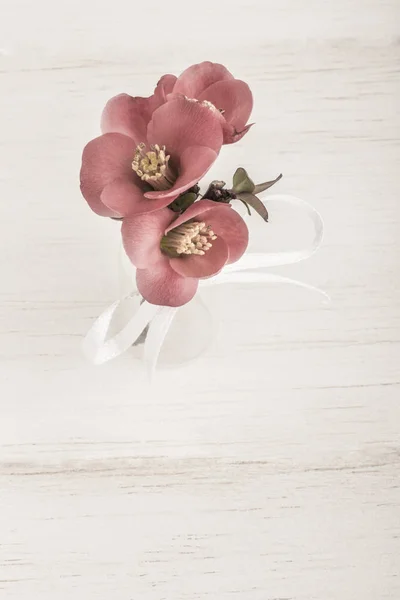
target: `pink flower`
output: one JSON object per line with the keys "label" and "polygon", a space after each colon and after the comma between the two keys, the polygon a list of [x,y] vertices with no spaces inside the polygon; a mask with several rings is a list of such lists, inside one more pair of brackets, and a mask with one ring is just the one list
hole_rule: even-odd
{"label": "pink flower", "polygon": [[137,267],[136,280],[139,291],[146,300],[152,304],[168,306],[180,306],[190,301],[196,292],[199,279],[215,275],[227,264],[237,261],[243,255],[248,243],[248,229],[240,215],[228,204],[216,203],[210,200],[200,200],[191,205],[184,213],[178,216],[166,207],[158,211],[125,218],[122,225],[122,237],[125,250],[132,263]]}
{"label": "pink flower", "polygon": [[179,94],[193,100],[210,102],[220,112],[225,144],[236,142],[242,138],[252,125],[246,125],[253,107],[253,98],[249,87],[245,82],[236,79],[223,65],[206,61],[199,64],[193,65],[184,71],[179,77],[169,74],[163,76],[158,83],[153,95],[149,98],[132,97],[126,94],[121,94],[111,99],[105,107],[102,118],[102,133],[117,132],[122,133],[131,137],[139,143],[143,140],[144,133],[154,111],[163,103]]}
{"label": "pink flower", "polygon": [[[202,178],[213,164],[221,148],[223,137],[220,117],[213,108],[198,102],[192,102],[181,96],[164,103],[149,114],[154,97],[150,99],[136,99],[129,119],[120,119],[117,132],[106,133],[88,143],[83,152],[81,172],[81,191],[93,211],[103,216],[116,217],[150,212],[165,207]],[[113,109],[108,112],[104,120],[110,125],[115,116]]]}
{"label": "pink flower", "polygon": [[[245,82],[236,79],[223,65],[206,61],[192,66],[185,70],[178,78],[172,89],[172,94],[182,94],[189,98],[210,102],[221,112],[222,116],[225,144],[236,142],[242,138],[252,125],[246,125],[253,107],[253,98],[249,87]],[[169,80],[170,85],[173,80]]]}

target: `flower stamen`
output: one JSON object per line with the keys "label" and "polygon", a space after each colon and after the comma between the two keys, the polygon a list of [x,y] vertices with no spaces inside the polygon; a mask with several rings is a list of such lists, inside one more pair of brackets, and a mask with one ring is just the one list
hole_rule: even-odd
{"label": "flower stamen", "polygon": [[169,162],[171,156],[166,154],[166,146],[150,145],[150,151],[146,151],[146,145],[141,142],[136,148],[132,164],[132,168],[140,178],[156,190],[165,190],[171,188],[176,180],[176,176]]}
{"label": "flower stamen", "polygon": [[212,247],[212,243],[217,237],[210,226],[203,222],[198,222],[197,221],[184,223],[173,229],[165,236],[161,239],[161,248],[169,257],[180,257],[184,255],[204,255]]}

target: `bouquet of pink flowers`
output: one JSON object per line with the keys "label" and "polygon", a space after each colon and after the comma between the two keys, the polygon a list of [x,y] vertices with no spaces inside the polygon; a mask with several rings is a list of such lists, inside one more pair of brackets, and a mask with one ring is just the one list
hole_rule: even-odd
{"label": "bouquet of pink flowers", "polygon": [[256,185],[242,167],[235,170],[231,187],[222,181],[212,181],[202,195],[199,184],[219,155],[223,145],[235,143],[247,133],[251,126],[248,122],[253,106],[252,92],[245,82],[236,79],[223,65],[204,62],[187,68],[179,77],[167,74],[160,79],[152,95],[147,98],[121,94],[109,100],[104,109],[101,120],[102,135],[89,142],[84,149],[80,177],[82,194],[93,211],[100,215],[121,221],[122,242],[126,254],[136,270],[136,284],[141,300],[138,310],[121,331],[111,339],[106,340],[114,313],[124,298],[110,306],[96,321],[84,340],[84,352],[96,363],[108,361],[145,337],[145,353],[153,368],[167,331],[177,309],[191,301],[200,285],[238,281],[251,283],[284,281],[310,287],[263,271],[264,267],[295,262],[311,255],[318,247],[322,239],[322,220],[314,209],[299,199],[285,196],[278,199],[304,208],[314,221],[316,236],[311,247],[305,250],[271,254],[245,253],[249,236],[246,222],[231,205],[240,200],[251,215],[251,208],[268,222],[268,211],[257,195],[274,184],[282,177]]}
{"label": "bouquet of pink flowers", "polygon": [[92,210],[98,214],[122,221],[121,233],[125,252],[137,270],[136,275],[137,287],[144,299],[153,304],[178,307],[192,299],[198,287],[199,280],[217,275],[225,265],[238,261],[248,246],[248,229],[243,219],[231,206],[232,201],[241,200],[249,211],[252,206],[266,221],[269,215],[257,194],[274,184],[281,176],[272,181],[255,186],[243,168],[237,169],[230,190],[223,181],[213,181],[202,196],[198,184],[216,160],[224,144],[234,143],[242,138],[252,126],[247,123],[252,110],[253,101],[251,90],[245,82],[236,79],[223,65],[205,62],[190,67],[179,76],[165,75],[159,81],[152,96],[145,98],[119,94],[107,103],[101,118],[102,135],[89,142],[83,152],[81,175],[81,191]]}

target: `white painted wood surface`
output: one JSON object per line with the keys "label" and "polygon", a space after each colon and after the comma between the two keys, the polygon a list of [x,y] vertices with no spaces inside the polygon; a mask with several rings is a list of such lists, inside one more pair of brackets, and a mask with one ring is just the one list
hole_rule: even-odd
{"label": "white painted wood surface", "polygon": [[[6,600],[206,600],[383,600],[400,598],[399,281],[399,3],[395,0],[250,2],[204,0],[198,6],[176,1],[143,5],[129,1],[52,3],[48,0],[2,0],[0,31],[0,355],[0,598]],[[98,133],[98,118],[104,102],[115,93],[147,94],[163,72],[180,73],[188,64],[206,59],[220,61],[251,84],[255,95],[254,128],[241,143],[226,149],[209,177],[228,178],[238,164],[247,167],[257,180],[285,173],[277,191],[293,193],[311,201],[323,215],[327,231],[323,249],[307,263],[274,270],[324,288],[333,297],[330,307],[305,291],[283,287],[208,290],[203,296],[220,322],[219,337],[200,360],[177,370],[161,370],[153,387],[129,354],[98,369],[84,362],[79,343],[97,314],[117,296],[116,258],[118,224],[93,216],[80,197],[77,181],[82,145]],[[269,249],[297,247],[309,238],[310,227],[290,212],[274,213],[268,226],[253,219],[252,245]]]}

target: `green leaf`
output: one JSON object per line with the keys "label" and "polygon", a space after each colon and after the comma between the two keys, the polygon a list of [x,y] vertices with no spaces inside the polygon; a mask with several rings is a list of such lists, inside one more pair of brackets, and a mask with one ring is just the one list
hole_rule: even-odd
{"label": "green leaf", "polygon": [[253,192],[256,194],[260,193],[264,191],[272,186],[276,183],[282,178],[282,174],[280,174],[277,178],[271,181],[270,181],[255,185]]}
{"label": "green leaf", "polygon": [[255,188],[255,184],[248,175],[245,169],[240,167],[236,171],[233,177],[233,191],[235,194],[244,193],[252,193]]}
{"label": "green leaf", "polygon": [[239,197],[236,198],[239,199],[245,206],[247,210],[249,216],[251,216],[251,212],[248,204],[246,201]]}
{"label": "green leaf", "polygon": [[173,201],[168,207],[175,212],[182,212],[186,210],[190,205],[194,203],[198,196],[199,195],[193,192],[189,192],[180,196]]}
{"label": "green leaf", "polygon": [[268,223],[268,212],[262,201],[256,196],[250,193],[245,193],[238,194],[237,198],[243,202],[247,203],[249,205]]}

